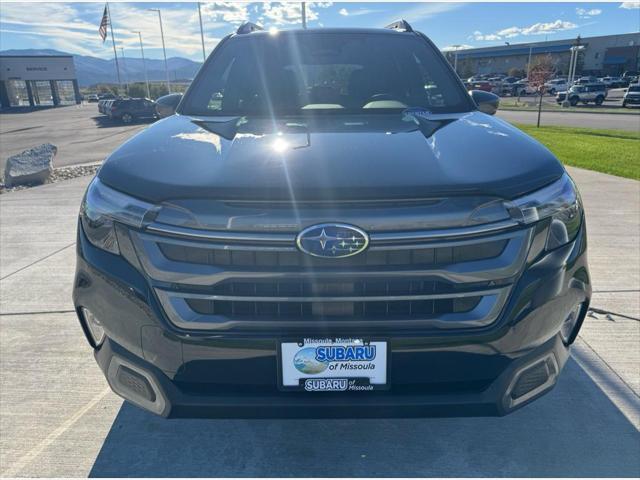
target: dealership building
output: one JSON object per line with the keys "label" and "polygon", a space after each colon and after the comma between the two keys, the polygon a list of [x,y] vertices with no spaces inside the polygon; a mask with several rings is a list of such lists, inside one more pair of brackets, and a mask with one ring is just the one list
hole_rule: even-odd
{"label": "dealership building", "polygon": [[76,74],[73,56],[55,56],[0,56],[0,105],[4,108],[29,106],[33,107],[42,106],[56,106],[80,103],[81,99]]}
{"label": "dealership building", "polygon": [[453,65],[456,54],[458,71],[461,76],[480,74],[506,74],[511,68],[526,70],[530,56],[532,65],[537,57],[550,55],[559,74],[567,74],[571,55],[570,48],[578,44],[582,46],[577,71],[577,75],[617,76],[627,71],[639,71],[640,33],[623,34],[548,41],[469,49],[445,52]]}

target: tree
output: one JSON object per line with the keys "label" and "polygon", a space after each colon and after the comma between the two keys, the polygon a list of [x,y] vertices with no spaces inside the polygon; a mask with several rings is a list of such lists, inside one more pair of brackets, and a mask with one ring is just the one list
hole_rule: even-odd
{"label": "tree", "polygon": [[537,127],[539,127],[542,107],[542,99],[545,92],[545,83],[556,76],[556,66],[550,54],[536,58],[529,71],[528,81],[530,86],[537,89],[539,97],[539,102],[537,123]]}
{"label": "tree", "polygon": [[525,70],[513,67],[508,70],[508,76],[520,78],[523,78],[526,74]]}

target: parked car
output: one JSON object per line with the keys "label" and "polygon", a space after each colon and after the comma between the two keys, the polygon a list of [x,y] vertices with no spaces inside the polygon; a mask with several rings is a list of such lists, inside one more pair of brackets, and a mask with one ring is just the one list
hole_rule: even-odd
{"label": "parked car", "polygon": [[622,104],[623,108],[630,106],[636,106],[640,105],[640,84],[636,83],[637,84],[631,84],[628,88],[624,95]]}
{"label": "parked car", "polygon": [[107,109],[108,104],[112,103],[114,99],[100,99],[98,102],[98,109],[99,113],[106,115],[108,114]]}
{"label": "parked car", "polygon": [[528,80],[524,79],[519,81],[512,84],[512,96],[522,96],[533,95],[537,93],[537,91],[534,87],[530,86]]}
{"label": "parked car", "polygon": [[156,101],[156,113],[159,118],[164,118],[174,114],[177,107],[179,103],[183,96],[183,93],[172,93],[159,98]]}
{"label": "parked car", "polygon": [[600,79],[599,78],[599,82],[604,83],[607,88],[622,88],[626,86],[626,81],[624,80],[620,77],[615,77],[607,76],[609,77],[604,77]]}
{"label": "parked car", "polygon": [[511,95],[513,92],[513,85],[521,79],[516,77],[505,77],[504,79],[503,77],[501,88],[500,95]]}
{"label": "parked car", "polygon": [[88,103],[97,103],[99,100],[99,98],[97,94],[91,94],[87,95],[86,99]]}
{"label": "parked car", "polygon": [[152,118],[156,118],[156,111],[155,104],[152,100],[139,98],[129,98],[125,99],[113,100],[107,107],[108,116],[112,119],[121,121],[126,124],[132,123],[134,121],[139,119]]}
{"label": "parked car", "polygon": [[274,35],[246,22],[219,43],[197,74],[174,115],[139,132],[108,156],[89,186],[80,209],[73,301],[88,342],[111,388],[130,403],[167,417],[350,416],[506,415],[553,389],[587,312],[592,290],[587,262],[584,214],[577,187],[552,152],[518,129],[479,110],[493,112],[499,97],[483,91],[466,92],[451,65],[427,37],[402,20],[385,29],[290,29]]}
{"label": "parked car", "polygon": [[566,91],[568,88],[567,79],[553,79],[544,84],[547,92],[551,95],[555,95],[558,91]]}
{"label": "parked car", "polygon": [[596,83],[592,84],[578,84],[574,85],[566,92],[559,92],[556,97],[557,104],[562,104],[568,96],[568,98],[570,105],[574,106],[581,102],[585,104],[592,102],[597,105],[601,105],[607,97],[607,90],[605,84],[601,83]]}
{"label": "parked car", "polygon": [[583,76],[574,82],[574,84],[580,85],[584,85],[589,84],[598,83],[598,81],[597,77],[593,76]]}
{"label": "parked car", "polygon": [[476,81],[474,82],[468,82],[467,85],[467,89],[470,90],[479,90],[488,92],[492,92],[494,90],[494,86],[488,81]]}

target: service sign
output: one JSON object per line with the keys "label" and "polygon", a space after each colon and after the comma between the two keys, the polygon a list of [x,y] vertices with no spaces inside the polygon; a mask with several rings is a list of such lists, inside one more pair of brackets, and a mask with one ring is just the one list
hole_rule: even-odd
{"label": "service sign", "polygon": [[345,338],[323,339],[306,338],[299,342],[282,342],[281,350],[282,386],[287,389],[298,389],[312,392],[317,391],[365,391],[385,388],[387,381],[387,343],[380,341],[367,342],[362,339]]}

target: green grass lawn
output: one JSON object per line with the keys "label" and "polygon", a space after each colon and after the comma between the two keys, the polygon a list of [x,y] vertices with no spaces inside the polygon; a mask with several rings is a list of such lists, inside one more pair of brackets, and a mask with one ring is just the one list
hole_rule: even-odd
{"label": "green grass lawn", "polygon": [[640,180],[640,132],[565,127],[545,126],[538,128],[534,126],[518,124],[518,128],[535,138],[549,148],[564,164],[633,179]]}

